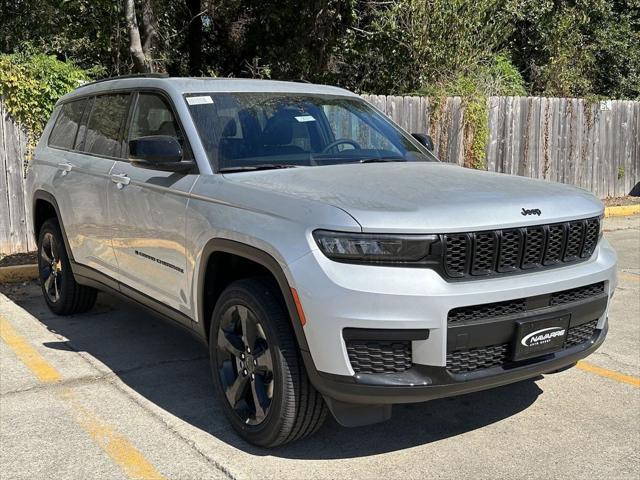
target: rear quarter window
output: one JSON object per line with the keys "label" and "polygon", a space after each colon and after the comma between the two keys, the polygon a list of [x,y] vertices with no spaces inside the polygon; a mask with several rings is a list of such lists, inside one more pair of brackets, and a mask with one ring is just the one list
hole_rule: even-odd
{"label": "rear quarter window", "polygon": [[72,149],[87,101],[86,99],[83,99],[63,104],[50,135],[48,143],[51,146],[66,149]]}

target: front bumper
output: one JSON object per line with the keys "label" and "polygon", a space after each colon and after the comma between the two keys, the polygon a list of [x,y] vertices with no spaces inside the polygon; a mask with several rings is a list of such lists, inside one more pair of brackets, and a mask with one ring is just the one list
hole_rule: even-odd
{"label": "front bumper", "polygon": [[[309,351],[304,353],[307,367],[317,371],[319,376],[334,376],[356,380],[342,333],[346,328],[407,330],[429,330],[428,338],[412,341],[412,362],[416,368],[443,368],[447,366],[448,330],[447,318],[450,311],[456,308],[546,295],[603,281],[606,297],[610,298],[616,286],[616,254],[604,237],[588,261],[555,269],[511,276],[463,282],[447,282],[433,270],[418,268],[402,268],[344,264],[331,261],[318,250],[313,251],[289,265],[292,283],[297,290],[307,320],[304,331]],[[597,320],[596,330],[604,331],[609,306],[605,304],[602,312],[589,320]],[[506,379],[510,378],[510,372],[502,372]]]}
{"label": "front bumper", "polygon": [[[604,342],[608,329],[606,320],[601,329],[597,330],[591,340],[580,345],[562,350],[539,357],[505,368],[501,367],[491,368],[465,375],[451,375],[446,368],[421,365],[415,365],[409,370],[398,375],[380,374],[372,374],[356,376],[343,376],[327,374],[310,369],[309,374],[313,384],[325,397],[348,404],[379,405],[420,402],[488,389],[535,377],[541,374],[552,372],[574,364],[594,352]],[[308,352],[303,352],[307,365],[310,360]]]}

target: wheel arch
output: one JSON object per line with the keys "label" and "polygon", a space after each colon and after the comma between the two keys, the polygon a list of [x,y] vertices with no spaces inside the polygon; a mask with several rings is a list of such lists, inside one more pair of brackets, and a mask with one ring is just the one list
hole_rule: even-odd
{"label": "wheel arch", "polygon": [[[219,238],[215,238],[208,241],[201,253],[197,273],[197,313],[200,320],[198,327],[202,336],[208,341],[209,328],[213,309],[222,289],[215,290],[215,282],[212,283],[213,270],[216,265],[215,261],[219,258],[236,258],[241,263],[248,262],[257,267],[256,272],[268,273],[275,280],[290,318],[298,346],[303,350],[308,351],[308,346],[291,288],[287,277],[278,261],[271,255],[265,251],[237,241]],[[233,275],[229,275],[230,281],[226,281],[226,285],[237,278]],[[207,295],[214,296],[207,303]],[[246,278],[245,275],[238,278]]]}
{"label": "wheel arch", "polygon": [[62,219],[60,209],[55,198],[50,192],[43,190],[36,190],[33,195],[32,206],[32,218],[31,218],[36,244],[38,243],[39,233],[42,226],[47,219],[54,217],[58,220],[66,250],[70,260],[74,261],[73,253],[71,249]]}

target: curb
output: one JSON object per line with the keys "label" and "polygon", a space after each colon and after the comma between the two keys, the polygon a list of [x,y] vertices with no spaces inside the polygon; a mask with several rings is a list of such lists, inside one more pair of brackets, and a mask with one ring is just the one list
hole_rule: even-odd
{"label": "curb", "polygon": [[614,206],[605,208],[605,217],[612,217],[627,216],[631,215],[640,214],[640,205],[628,205],[626,206]]}
{"label": "curb", "polygon": [[34,280],[38,277],[38,266],[35,264],[30,264],[26,265],[21,265],[0,267],[0,283],[18,283],[18,282]]}

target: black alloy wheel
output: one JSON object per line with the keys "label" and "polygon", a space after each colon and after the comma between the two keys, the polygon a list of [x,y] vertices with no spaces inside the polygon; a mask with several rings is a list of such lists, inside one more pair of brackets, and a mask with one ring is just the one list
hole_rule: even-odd
{"label": "black alloy wheel", "polygon": [[263,447],[272,447],[296,440],[314,433],[322,424],[327,414],[327,408],[321,395],[310,382],[299,350],[288,312],[278,286],[272,278],[254,277],[236,281],[227,286],[218,298],[212,315],[209,336],[210,359],[216,393],[226,415],[233,428],[248,442]]}
{"label": "black alloy wheel", "polygon": [[252,311],[243,305],[235,305],[226,309],[222,316],[217,337],[217,364],[218,374],[228,402],[241,420],[248,425],[257,425],[264,421],[269,413],[274,390],[273,364],[268,342],[263,328]]}

